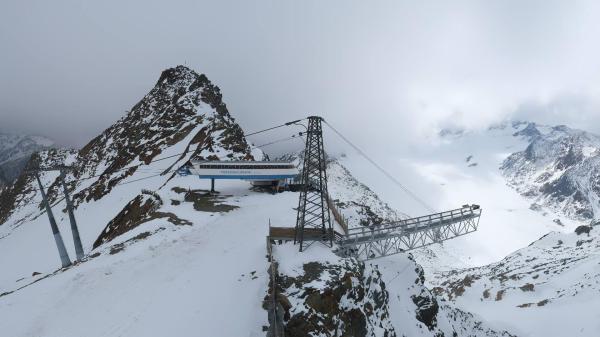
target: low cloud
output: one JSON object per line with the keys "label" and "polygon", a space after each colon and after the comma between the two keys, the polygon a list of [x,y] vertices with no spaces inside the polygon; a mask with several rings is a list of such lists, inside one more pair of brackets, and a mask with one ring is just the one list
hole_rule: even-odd
{"label": "low cloud", "polygon": [[[69,1],[33,3],[13,0],[5,3],[0,14],[0,43],[4,48],[0,60],[0,129],[45,134],[66,145],[81,146],[124,114],[153,86],[162,70],[182,63],[205,74],[221,88],[230,111],[246,130],[254,130],[312,114],[322,115],[363,147],[401,149],[424,141],[442,127],[480,128],[511,117],[553,124],[567,124],[597,131],[600,78],[600,45],[595,41],[600,34],[600,6],[595,2],[523,1],[399,2],[385,1],[375,5],[361,1],[255,2],[220,2],[208,4],[182,0],[170,2],[128,1],[77,2]],[[285,134],[275,134],[257,138],[255,144],[265,143]]]}

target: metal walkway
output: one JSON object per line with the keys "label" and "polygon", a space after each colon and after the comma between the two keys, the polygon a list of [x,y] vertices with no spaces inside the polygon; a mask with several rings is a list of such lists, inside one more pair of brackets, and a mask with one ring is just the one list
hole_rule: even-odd
{"label": "metal walkway", "polygon": [[467,205],[457,209],[399,221],[374,227],[350,228],[347,234],[336,240],[340,248],[339,252],[345,256],[353,256],[366,260],[391,255],[457,237],[477,230],[482,209],[477,205]]}

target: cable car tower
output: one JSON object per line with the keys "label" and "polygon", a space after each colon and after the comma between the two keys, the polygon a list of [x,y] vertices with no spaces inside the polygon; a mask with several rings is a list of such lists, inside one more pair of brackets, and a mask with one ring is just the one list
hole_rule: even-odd
{"label": "cable car tower", "polygon": [[327,185],[326,162],[323,140],[322,123],[323,119],[318,116],[310,116],[308,119],[308,126],[306,134],[306,144],[301,175],[302,188],[300,193],[297,211],[297,219],[295,229],[295,236],[294,243],[299,242],[300,246],[299,250],[302,251],[316,241],[320,241],[331,247],[333,246],[333,230],[327,201],[328,191]]}

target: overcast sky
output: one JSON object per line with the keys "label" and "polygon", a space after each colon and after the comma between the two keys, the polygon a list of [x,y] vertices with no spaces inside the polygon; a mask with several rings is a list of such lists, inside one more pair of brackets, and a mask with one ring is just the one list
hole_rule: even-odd
{"label": "overcast sky", "polygon": [[44,134],[70,146],[81,146],[120,117],[149,91],[163,69],[183,63],[206,75],[221,88],[230,111],[247,131],[317,113],[362,143],[380,144],[391,139],[399,144],[421,141],[438,128],[452,126],[479,128],[508,117],[525,118],[553,124],[563,123],[600,133],[600,6],[591,1],[218,1],[22,1],[2,0],[0,7],[0,129]]}

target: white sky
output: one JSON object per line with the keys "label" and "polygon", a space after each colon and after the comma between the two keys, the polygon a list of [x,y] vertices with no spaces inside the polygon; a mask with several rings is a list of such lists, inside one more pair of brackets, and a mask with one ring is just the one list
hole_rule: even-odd
{"label": "white sky", "polygon": [[437,128],[452,126],[479,128],[511,116],[556,124],[566,124],[600,133],[600,2],[579,1],[225,1],[25,1],[3,0],[0,6],[0,130],[33,132],[47,135],[66,145],[81,146],[129,110],[155,83],[162,69],[185,63],[220,86],[231,114],[249,131],[312,114],[320,114],[358,142],[374,148],[390,142],[401,145],[421,142]]}

